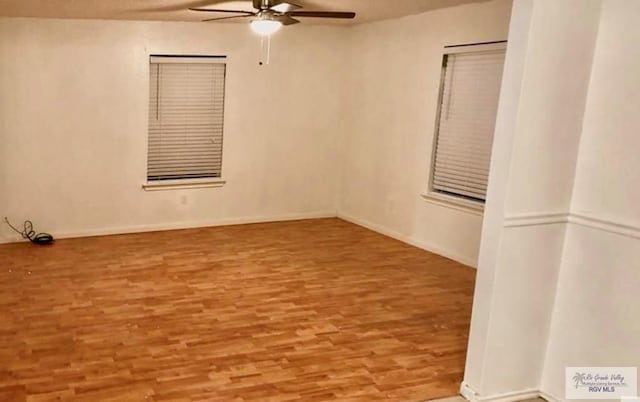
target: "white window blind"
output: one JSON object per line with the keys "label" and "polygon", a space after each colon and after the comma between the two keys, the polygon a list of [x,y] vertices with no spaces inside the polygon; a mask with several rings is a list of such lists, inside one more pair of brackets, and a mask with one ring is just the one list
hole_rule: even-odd
{"label": "white window blind", "polygon": [[485,201],[494,130],[505,54],[504,50],[472,52],[445,55],[440,110],[437,131],[431,189],[436,192],[480,202]]}
{"label": "white window blind", "polygon": [[224,58],[194,57],[161,57],[151,56],[150,61],[150,89],[147,180],[151,181],[221,177],[226,63]]}

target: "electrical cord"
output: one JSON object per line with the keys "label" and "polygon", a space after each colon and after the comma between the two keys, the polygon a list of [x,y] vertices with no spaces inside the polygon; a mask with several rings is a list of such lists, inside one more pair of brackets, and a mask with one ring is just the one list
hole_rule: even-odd
{"label": "electrical cord", "polygon": [[53,236],[47,233],[37,233],[33,228],[33,223],[28,220],[24,222],[22,231],[19,230],[11,224],[7,217],[5,217],[4,220],[7,225],[17,233],[21,235],[24,238],[29,240],[35,244],[43,245],[52,243],[54,239]]}

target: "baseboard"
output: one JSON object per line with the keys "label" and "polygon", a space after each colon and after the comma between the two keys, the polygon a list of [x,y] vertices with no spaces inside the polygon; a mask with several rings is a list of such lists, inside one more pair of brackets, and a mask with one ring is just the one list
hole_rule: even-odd
{"label": "baseboard", "polygon": [[519,401],[541,397],[540,391],[532,389],[523,390],[504,393],[491,395],[481,396],[465,382],[462,382],[460,389],[460,393],[463,398],[471,402],[512,402]]}
{"label": "baseboard", "polygon": [[563,402],[564,400],[565,399],[559,398],[544,391],[539,391],[539,396],[547,401],[552,402]]}
{"label": "baseboard", "polygon": [[477,268],[477,261],[466,256],[461,255],[451,251],[411,238],[391,229],[382,226],[342,212],[338,212],[337,217],[344,220],[366,228],[395,239],[422,249],[445,257],[454,260],[470,267]]}
{"label": "baseboard", "polygon": [[[335,211],[325,212],[316,212],[293,214],[287,214],[267,216],[241,217],[230,218],[207,221],[173,222],[173,223],[142,225],[136,225],[124,227],[105,228],[101,228],[72,231],[51,231],[52,235],[57,239],[100,236],[120,234],[139,233],[158,231],[220,226],[272,222],[276,222],[307,219],[332,218],[336,217]],[[5,238],[0,238],[0,244],[21,241],[16,237],[15,239]]]}

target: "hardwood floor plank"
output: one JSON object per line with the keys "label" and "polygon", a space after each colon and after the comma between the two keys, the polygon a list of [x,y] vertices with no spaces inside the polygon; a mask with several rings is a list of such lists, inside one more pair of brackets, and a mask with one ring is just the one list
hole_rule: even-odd
{"label": "hardwood floor plank", "polygon": [[424,400],[457,394],[463,371],[475,274],[473,269],[338,219],[313,220],[219,227],[62,240],[47,248],[24,243],[0,245],[0,397],[4,401],[317,401]]}

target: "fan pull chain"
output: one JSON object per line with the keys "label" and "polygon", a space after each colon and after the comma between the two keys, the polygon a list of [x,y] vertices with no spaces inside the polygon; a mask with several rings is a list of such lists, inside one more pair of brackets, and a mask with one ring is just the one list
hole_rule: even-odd
{"label": "fan pull chain", "polygon": [[267,55],[266,64],[269,65],[270,63],[270,59],[271,41],[271,35],[268,35],[267,40]]}
{"label": "fan pull chain", "polygon": [[[260,58],[265,60],[265,62],[260,61],[259,64],[262,65],[264,64],[269,65],[270,61],[271,39],[271,35],[265,35],[260,37]],[[265,43],[265,37],[266,36],[266,46]]]}

